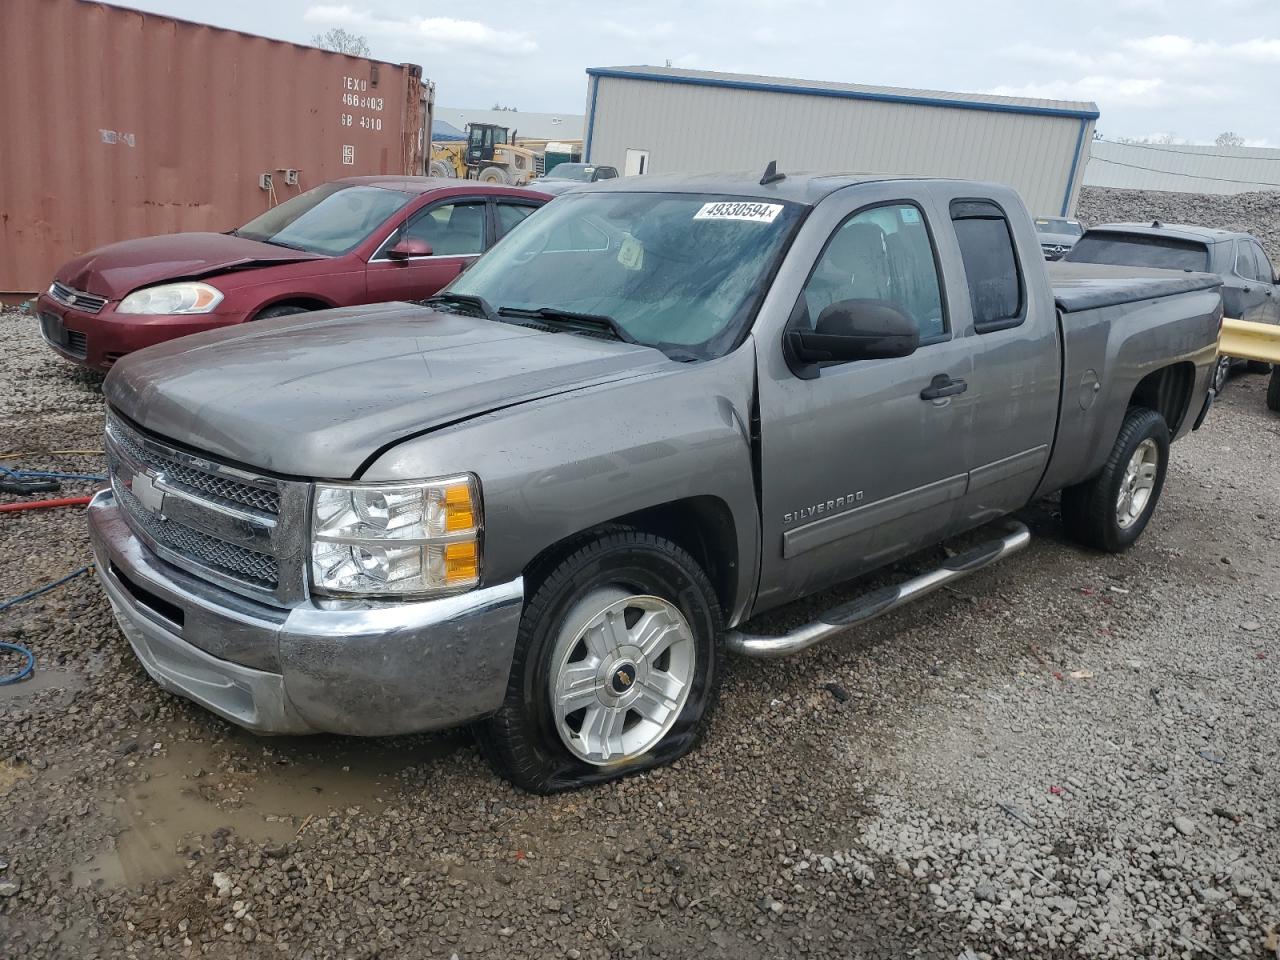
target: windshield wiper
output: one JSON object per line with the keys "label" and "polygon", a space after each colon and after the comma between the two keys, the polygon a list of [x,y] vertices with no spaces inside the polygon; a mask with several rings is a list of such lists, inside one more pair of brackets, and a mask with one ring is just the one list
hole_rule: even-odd
{"label": "windshield wiper", "polygon": [[426,304],[440,303],[464,306],[478,309],[485,318],[491,320],[498,320],[498,314],[484,298],[476,295],[448,292],[442,292],[419,302]]}
{"label": "windshield wiper", "polygon": [[260,242],[302,252],[307,252],[312,252],[303,246],[273,239],[262,239]]}
{"label": "windshield wiper", "polygon": [[552,307],[543,307],[532,309],[509,307],[499,307],[497,312],[501,316],[530,319],[537,319],[550,323],[560,322],[571,329],[575,328],[584,332],[602,332],[610,334],[620,341],[635,344],[640,343],[611,317],[601,314],[584,313]]}

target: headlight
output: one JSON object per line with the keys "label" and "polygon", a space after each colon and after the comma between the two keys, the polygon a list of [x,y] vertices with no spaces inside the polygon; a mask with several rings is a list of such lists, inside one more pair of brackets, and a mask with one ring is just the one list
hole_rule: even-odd
{"label": "headlight", "polygon": [[177,314],[201,314],[210,312],[222,302],[223,294],[210,284],[195,282],[184,282],[151,287],[136,291],[126,296],[116,309],[116,313],[154,315]]}
{"label": "headlight", "polygon": [[347,485],[316,484],[312,522],[311,579],[314,592],[334,596],[427,595],[466,590],[479,583],[481,521],[479,492],[474,477],[461,476],[409,484]]}

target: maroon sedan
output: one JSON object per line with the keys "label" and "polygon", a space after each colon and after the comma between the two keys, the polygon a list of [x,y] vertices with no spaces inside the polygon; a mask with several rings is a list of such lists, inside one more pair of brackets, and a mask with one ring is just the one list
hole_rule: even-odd
{"label": "maroon sedan", "polygon": [[130,240],[102,247],[64,264],[47,292],[38,297],[38,315],[44,339],[62,356],[91,368],[106,369],[128,352],[192,333],[252,320],[345,305],[423,298],[434,294],[549,197],[536,191],[450,179],[383,176],[351,178],[324,184],[281,203],[229,234],[183,233]]}

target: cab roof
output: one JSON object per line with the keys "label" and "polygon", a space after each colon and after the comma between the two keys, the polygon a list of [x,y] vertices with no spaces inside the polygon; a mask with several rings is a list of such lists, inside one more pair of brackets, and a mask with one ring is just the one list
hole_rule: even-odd
{"label": "cab roof", "polygon": [[792,172],[780,171],[785,177],[762,186],[762,170],[751,173],[678,174],[651,174],[613,179],[593,184],[587,188],[595,192],[652,192],[718,194],[764,201],[781,201],[813,205],[840,189],[862,183],[890,181],[936,182],[936,178],[895,177],[864,174]]}

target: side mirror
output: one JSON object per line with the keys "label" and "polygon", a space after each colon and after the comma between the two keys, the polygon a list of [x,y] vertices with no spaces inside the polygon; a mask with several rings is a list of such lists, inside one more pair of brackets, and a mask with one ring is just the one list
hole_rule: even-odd
{"label": "side mirror", "polygon": [[909,356],[920,346],[917,322],[892,303],[874,299],[850,299],[833,303],[823,309],[813,330],[801,329],[792,330],[788,335],[791,351],[798,360],[805,363],[895,358]]}
{"label": "side mirror", "polygon": [[432,255],[433,251],[431,245],[420,239],[407,237],[403,237],[393,245],[386,250],[386,254],[389,259],[402,261],[417,257],[427,257]]}

